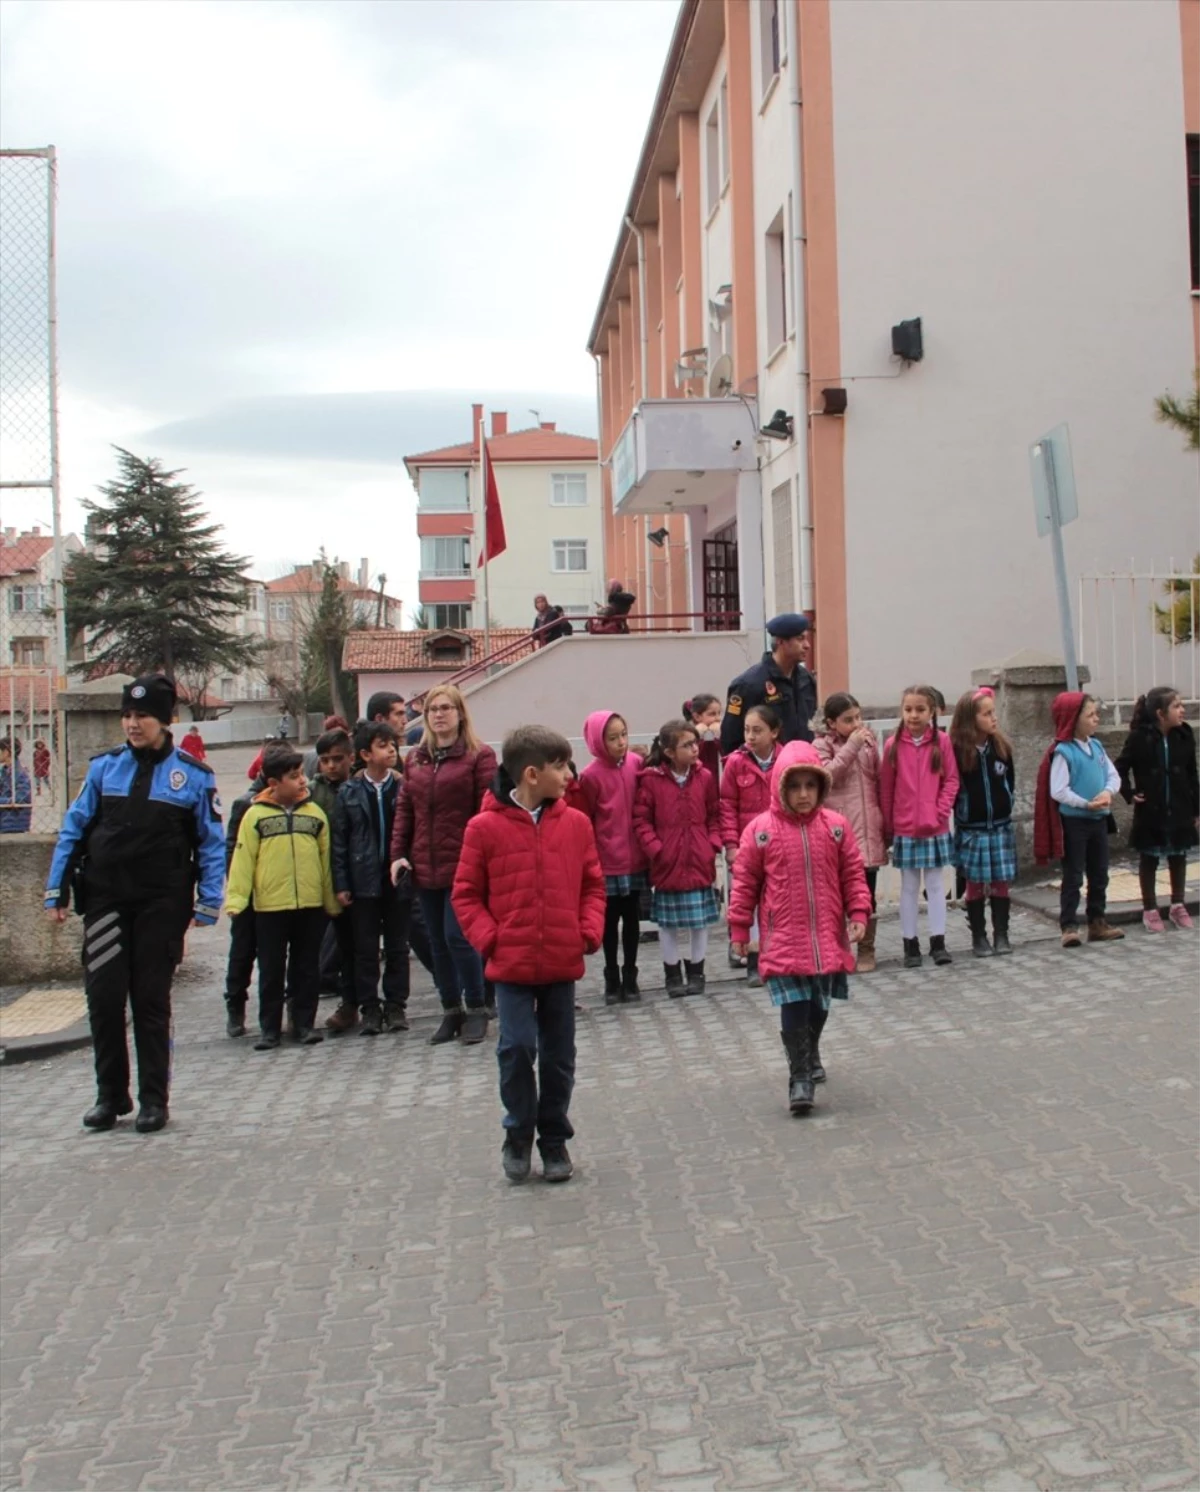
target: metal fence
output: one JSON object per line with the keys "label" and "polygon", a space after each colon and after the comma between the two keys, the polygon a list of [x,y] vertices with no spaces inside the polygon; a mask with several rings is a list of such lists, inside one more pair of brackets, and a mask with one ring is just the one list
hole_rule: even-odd
{"label": "metal fence", "polygon": [[[55,278],[55,151],[49,148],[0,151],[0,487],[4,493],[4,528],[0,544],[0,833],[55,831],[60,824],[66,793],[62,719],[55,702],[65,674],[65,657],[57,418],[57,324]],[[10,512],[20,507],[26,521],[12,527]]]}
{"label": "metal fence", "polygon": [[1080,658],[1090,669],[1089,691],[1100,697],[1116,724],[1129,718],[1134,700],[1155,684],[1175,688],[1193,706],[1200,698],[1200,641],[1196,632],[1200,617],[1200,571],[1184,569],[1171,560],[1164,566],[1140,570],[1131,562],[1130,571],[1088,574],[1079,577],[1077,621]]}

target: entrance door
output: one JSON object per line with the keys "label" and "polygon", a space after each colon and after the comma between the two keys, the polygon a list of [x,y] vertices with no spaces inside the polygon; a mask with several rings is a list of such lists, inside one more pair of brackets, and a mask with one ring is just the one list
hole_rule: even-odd
{"label": "entrance door", "polygon": [[740,596],[738,574],[738,550],[735,527],[731,525],[713,537],[703,540],[702,555],[704,599],[704,631],[737,631],[740,627]]}

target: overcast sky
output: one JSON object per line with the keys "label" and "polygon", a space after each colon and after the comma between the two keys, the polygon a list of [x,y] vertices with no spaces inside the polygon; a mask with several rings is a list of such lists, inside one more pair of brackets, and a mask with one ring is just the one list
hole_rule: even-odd
{"label": "overcast sky", "polygon": [[[399,460],[406,453],[468,438],[471,401],[508,409],[513,427],[532,422],[529,407],[579,433],[595,433],[594,367],[584,348],[677,12],[677,0],[6,0],[0,10],[0,139],[8,149],[55,144],[59,159],[59,286],[64,526],[81,529],[79,499],[112,474],[111,443],[185,467],[236,550],[267,578],[325,549],[353,562],[366,555],[408,606],[416,601],[415,500]],[[49,520],[48,497],[2,494],[6,525]]]}

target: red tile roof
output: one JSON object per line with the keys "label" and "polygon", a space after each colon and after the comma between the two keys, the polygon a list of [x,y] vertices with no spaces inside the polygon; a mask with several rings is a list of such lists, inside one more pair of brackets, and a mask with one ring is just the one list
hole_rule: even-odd
{"label": "red tile roof", "polygon": [[[496,464],[548,461],[596,461],[598,456],[598,447],[595,439],[546,428],[542,426],[487,437],[489,455]],[[475,443],[466,442],[405,457],[406,466],[468,465],[478,459],[478,449]]]}
{"label": "red tile roof", "polygon": [[53,547],[53,537],[49,535],[23,533],[11,537],[0,533],[0,579],[36,571],[38,564]]}
{"label": "red tile roof", "polygon": [[55,703],[55,694],[50,676],[44,672],[5,668],[0,668],[0,734],[5,734],[13,714],[20,721],[32,702],[32,707],[36,715],[47,715],[53,710]]}
{"label": "red tile roof", "polygon": [[[285,594],[319,594],[323,585],[322,577],[314,574],[311,566],[299,566],[290,574],[274,580],[260,582],[268,592],[274,595]],[[360,600],[378,601],[378,590],[361,587],[355,579],[338,576],[337,585],[338,590]],[[400,605],[400,600],[385,593],[385,600],[396,605]]]}
{"label": "red tile roof", "polygon": [[[442,671],[453,673],[485,658],[483,629],[443,630],[364,630],[349,633],[345,642],[342,667],[349,673],[379,673]],[[430,656],[429,644],[433,639],[464,638],[468,643],[461,658],[447,659]],[[490,633],[491,653],[531,636],[526,628],[493,628]],[[523,647],[514,648],[504,661],[511,661],[533,651],[532,642]]]}

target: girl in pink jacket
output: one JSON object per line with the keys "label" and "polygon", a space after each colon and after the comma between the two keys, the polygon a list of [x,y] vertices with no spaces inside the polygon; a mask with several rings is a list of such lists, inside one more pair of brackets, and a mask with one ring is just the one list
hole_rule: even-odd
{"label": "girl in pink jacket", "polygon": [[746,949],[756,907],[761,928],[759,963],[773,1002],[781,1010],[781,1034],[789,1065],[789,1108],[794,1115],[812,1110],[815,1084],[826,1079],[818,1048],[831,1000],[849,998],[847,973],[855,968],[851,945],[861,940],[872,904],[854,831],[843,816],[826,807],[832,776],[810,743],[792,742],[782,748],[771,776],[771,805],[745,828],[740,844],[728,923],[735,947]]}
{"label": "girl in pink jacket", "polygon": [[[782,722],[778,713],[769,705],[755,705],[746,711],[744,726],[744,744],[729,754],[720,783],[721,826],[731,884],[741,834],[749,822],[770,806],[770,774],[776,758]],[[752,950],[744,959],[733,953],[731,940],[729,959],[732,967],[747,966],[747,982],[752,987],[760,987],[757,950]],[[758,930],[756,922],[751,930],[751,938],[757,944]]]}
{"label": "girl in pink jacket", "polygon": [[841,692],[830,695],[824,705],[825,731],[814,742],[819,757],[830,770],[832,785],[827,806],[845,816],[853,828],[865,862],[867,883],[871,894],[872,914],[857,950],[857,973],[875,971],[876,895],[878,868],[886,864],[887,852],[879,794],[880,755],[874,732],[864,724],[859,703],[850,693]]}
{"label": "girl in pink jacket", "polygon": [[938,727],[938,694],[930,685],[915,685],[903,692],[900,727],[884,747],[880,780],[880,800],[886,836],[891,843],[893,863],[901,872],[900,917],[906,969],[921,967],[923,961],[918,934],[918,915],[922,873],[927,894],[931,960],[945,966],[953,961],[945,946],[946,906],[942,868],[953,863],[954,853],[949,821],[959,789],[959,774],[951,741]]}
{"label": "girl in pink jacket", "polygon": [[[640,934],[640,895],[648,886],[645,855],[634,830],[633,812],[638,780],[644,766],[641,756],[630,750],[627,723],[619,713],[598,710],[588,715],[583,728],[584,740],[594,759],[580,776],[581,806],[591,819],[606,884],[606,913],[603,939],[606,1004],[640,1001],[637,956]],[[623,950],[624,966],[618,965],[618,946]]]}
{"label": "girl in pink jacket", "polygon": [[[638,784],[634,813],[635,831],[649,862],[653,895],[651,916],[658,924],[667,993],[672,997],[704,994],[708,927],[721,916],[715,890],[716,857],[722,847],[717,786],[712,774],[698,764],[699,742],[695,727],[680,719],[667,722],[659,731]],[[686,960],[686,981],[680,966],[681,935],[687,932],[690,956]]]}

